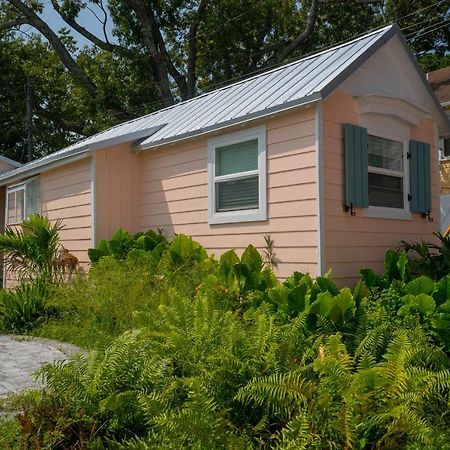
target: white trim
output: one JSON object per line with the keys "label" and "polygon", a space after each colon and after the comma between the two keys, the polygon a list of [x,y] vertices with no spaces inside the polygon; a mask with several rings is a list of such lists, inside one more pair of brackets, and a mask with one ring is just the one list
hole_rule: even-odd
{"label": "white trim", "polygon": [[374,94],[370,94],[361,97],[357,97],[356,101],[358,104],[360,114],[379,114],[393,117],[406,123],[411,126],[418,126],[422,117],[429,117],[429,113],[418,106],[401,98],[390,97]]}
{"label": "white trim", "polygon": [[407,157],[409,146],[409,139],[407,138],[400,141],[387,134],[376,131],[372,131],[369,127],[368,131],[368,135],[391,140],[402,143],[403,153],[403,171],[401,172],[372,166],[368,165],[368,173],[376,173],[403,178],[403,208],[394,208],[375,206],[369,206],[363,209],[363,216],[368,217],[375,218],[411,220],[412,216],[410,210],[410,206],[408,198],[409,188],[409,161]]}
{"label": "white trim", "polygon": [[91,218],[92,222],[91,227],[91,244],[94,249],[96,245],[96,230],[97,232],[96,225],[96,156],[94,153],[91,157],[90,165],[91,187]]}
{"label": "white trim", "polygon": [[[21,224],[23,221],[28,219],[27,212],[27,206],[26,193],[27,185],[36,180],[40,180],[40,176],[38,175],[29,178],[19,183],[14,184],[6,187],[6,198],[5,205],[6,203],[5,221],[5,225],[13,226]],[[18,191],[23,191],[23,219],[18,222],[13,222],[9,223],[8,218],[9,204],[8,197],[10,193],[20,192]],[[39,209],[38,213],[41,213],[42,207],[41,201],[40,182],[39,183]],[[15,206],[16,213],[15,216],[17,220],[17,206]],[[16,194],[15,199],[16,201],[17,196]]]}
{"label": "white trim", "polygon": [[318,251],[318,264],[317,275],[320,276],[326,273],[325,235],[325,218],[324,207],[325,203],[324,194],[323,165],[323,106],[321,101],[316,104],[315,115],[315,134],[316,154],[317,176],[317,209],[318,213],[317,222],[317,227],[318,241],[317,245]]}
{"label": "white trim", "polygon": [[[215,137],[208,140],[208,223],[212,225],[216,224],[259,221],[263,221],[267,220],[267,186],[266,155],[266,126],[259,126]],[[240,179],[255,175],[259,175],[259,208],[239,211],[221,212],[215,212],[215,186],[218,181],[222,181],[226,179]],[[233,144],[256,138],[258,141],[258,170],[245,172],[218,177],[215,176],[215,164],[216,148],[220,146]]]}

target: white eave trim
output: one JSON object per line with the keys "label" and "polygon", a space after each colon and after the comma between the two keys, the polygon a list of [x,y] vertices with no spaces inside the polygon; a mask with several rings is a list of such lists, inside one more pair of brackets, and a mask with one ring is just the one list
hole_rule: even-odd
{"label": "white eave trim", "polygon": [[402,121],[411,126],[418,126],[422,117],[431,118],[430,114],[425,110],[412,103],[400,98],[391,97],[369,94],[355,99],[359,107],[360,114],[379,114],[391,116],[397,118]]}

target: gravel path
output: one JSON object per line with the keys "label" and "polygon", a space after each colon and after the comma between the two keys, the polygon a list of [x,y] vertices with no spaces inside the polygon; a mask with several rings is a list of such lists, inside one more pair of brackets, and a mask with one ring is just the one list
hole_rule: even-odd
{"label": "gravel path", "polygon": [[32,373],[41,367],[44,363],[64,360],[81,350],[73,345],[47,339],[24,336],[20,336],[0,335],[0,397],[19,392],[24,389],[38,387],[39,383],[32,377]]}

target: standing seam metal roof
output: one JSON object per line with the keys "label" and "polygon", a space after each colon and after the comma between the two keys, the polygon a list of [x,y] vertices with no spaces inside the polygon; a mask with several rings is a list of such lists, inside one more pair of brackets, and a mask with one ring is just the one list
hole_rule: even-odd
{"label": "standing seam metal roof", "polygon": [[244,122],[283,110],[307,104],[324,98],[348,76],[357,66],[363,62],[394,35],[402,36],[398,26],[390,25],[343,44],[314,54],[299,60],[226,86],[139,118],[120,124],[81,141],[52,154],[0,175],[0,182],[16,178],[20,175],[39,173],[40,168],[64,159],[70,159],[87,152],[127,142],[140,142],[134,147],[139,150],[143,150],[198,135],[238,123]]}

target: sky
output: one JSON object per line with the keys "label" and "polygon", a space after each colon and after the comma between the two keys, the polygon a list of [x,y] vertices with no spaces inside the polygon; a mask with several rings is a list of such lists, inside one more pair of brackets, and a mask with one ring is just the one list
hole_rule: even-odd
{"label": "sky", "polygon": [[[62,28],[70,28],[72,35],[81,47],[85,45],[91,45],[90,41],[85,38],[67,25],[53,8],[51,4],[50,0],[44,0],[44,9],[41,16],[50,27],[56,32]],[[91,11],[87,9],[83,9],[78,17],[77,22],[98,37],[103,39],[103,29],[102,25]],[[111,31],[112,28],[110,19],[107,24],[107,31],[109,40],[114,41]],[[103,13],[99,8],[92,4],[89,5],[99,17],[103,18]],[[106,7],[108,2],[104,2]]]}

